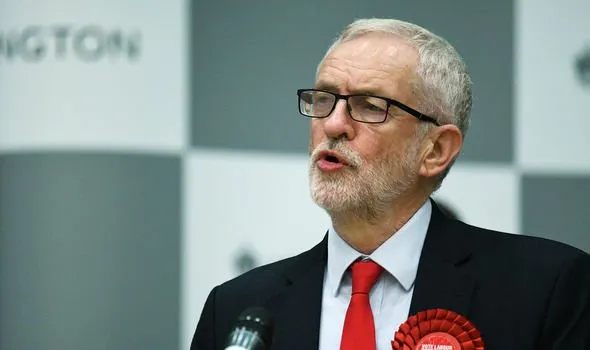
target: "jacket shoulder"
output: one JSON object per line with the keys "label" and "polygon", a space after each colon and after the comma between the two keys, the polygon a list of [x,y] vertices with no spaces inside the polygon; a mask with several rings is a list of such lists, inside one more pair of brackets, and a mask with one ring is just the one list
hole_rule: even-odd
{"label": "jacket shoulder", "polygon": [[303,253],[255,268],[214,287],[209,294],[194,335],[191,349],[215,349],[219,348],[235,323],[239,314],[243,312],[247,307],[262,306],[270,299],[283,292],[290,282],[289,277],[303,272],[311,266],[321,263],[325,250],[326,238],[315,247]]}
{"label": "jacket shoulder", "polygon": [[300,254],[257,267],[251,270],[225,282],[216,287],[217,296],[226,300],[238,298],[243,301],[247,301],[251,304],[255,302],[261,302],[283,290],[285,286],[290,283],[290,278],[297,277],[298,274],[305,273],[308,269],[323,263],[325,263],[327,240],[326,236],[322,241],[312,248]]}
{"label": "jacket shoulder", "polygon": [[472,242],[474,247],[474,251],[483,256],[493,258],[499,265],[509,264],[538,269],[545,268],[552,270],[558,269],[565,264],[573,260],[582,259],[589,259],[590,255],[580,249],[565,243],[554,240],[534,236],[526,234],[520,234],[510,233],[487,229],[470,225],[462,222],[457,222],[457,227],[461,232],[463,238]]}
{"label": "jacket shoulder", "polygon": [[266,290],[276,284],[284,284],[284,278],[283,273],[292,266],[297,263],[299,255],[290,257],[256,267],[217,286],[218,293],[227,294],[238,293],[241,295],[252,293],[257,293]]}

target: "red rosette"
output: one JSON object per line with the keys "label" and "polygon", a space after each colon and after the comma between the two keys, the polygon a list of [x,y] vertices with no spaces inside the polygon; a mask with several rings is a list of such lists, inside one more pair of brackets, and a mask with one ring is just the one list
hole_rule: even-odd
{"label": "red rosette", "polygon": [[399,328],[394,335],[394,339],[390,342],[393,350],[484,350],[484,343],[480,333],[476,328],[473,323],[455,312],[443,309],[432,309],[420,312],[412,316],[404,323]]}

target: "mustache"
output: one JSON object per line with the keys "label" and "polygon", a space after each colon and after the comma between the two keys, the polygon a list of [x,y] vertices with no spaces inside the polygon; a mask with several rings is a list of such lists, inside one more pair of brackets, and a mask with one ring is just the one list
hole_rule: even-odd
{"label": "mustache", "polygon": [[313,163],[319,160],[319,153],[323,151],[331,151],[340,153],[346,162],[350,167],[357,168],[362,165],[362,159],[360,154],[349,147],[345,143],[342,139],[336,140],[326,140],[317,145],[315,149],[311,153],[311,159]]}

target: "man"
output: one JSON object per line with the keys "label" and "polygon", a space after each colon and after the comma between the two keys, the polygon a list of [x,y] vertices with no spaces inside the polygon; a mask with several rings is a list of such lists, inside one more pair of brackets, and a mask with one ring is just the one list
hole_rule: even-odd
{"label": "man", "polygon": [[487,349],[590,349],[590,257],[580,250],[558,243],[537,238],[495,232],[471,226],[444,216],[430,196],[437,190],[460,152],[469,124],[471,105],[471,82],[464,63],[458,54],[446,41],[418,26],[397,20],[368,19],[356,21],[347,27],[319,64],[314,88],[298,90],[300,113],[311,118],[310,162],[310,186],[312,198],[331,216],[332,226],[320,244],[298,256],[261,267],[214,288],[207,299],[190,348],[200,350],[223,349],[228,335],[238,315],[248,306],[264,306],[273,316],[272,350],[390,349],[395,332],[408,317],[422,311],[438,308],[455,312],[467,318],[480,332]]}

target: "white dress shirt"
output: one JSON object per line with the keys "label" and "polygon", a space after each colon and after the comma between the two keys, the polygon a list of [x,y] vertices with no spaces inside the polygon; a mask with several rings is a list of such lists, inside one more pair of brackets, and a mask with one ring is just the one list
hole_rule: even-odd
{"label": "white dress shirt", "polygon": [[369,258],[382,266],[384,270],[370,292],[370,302],[374,318],[377,350],[390,350],[393,337],[401,324],[407,320],[414,287],[420,255],[430,220],[432,208],[429,199],[404,226],[368,257],[356,251],[338,236],[333,227],[328,232],[328,258],[323,289],[319,350],[340,350],[340,345],[345,316],[351,298],[352,280],[348,266],[359,257]]}

